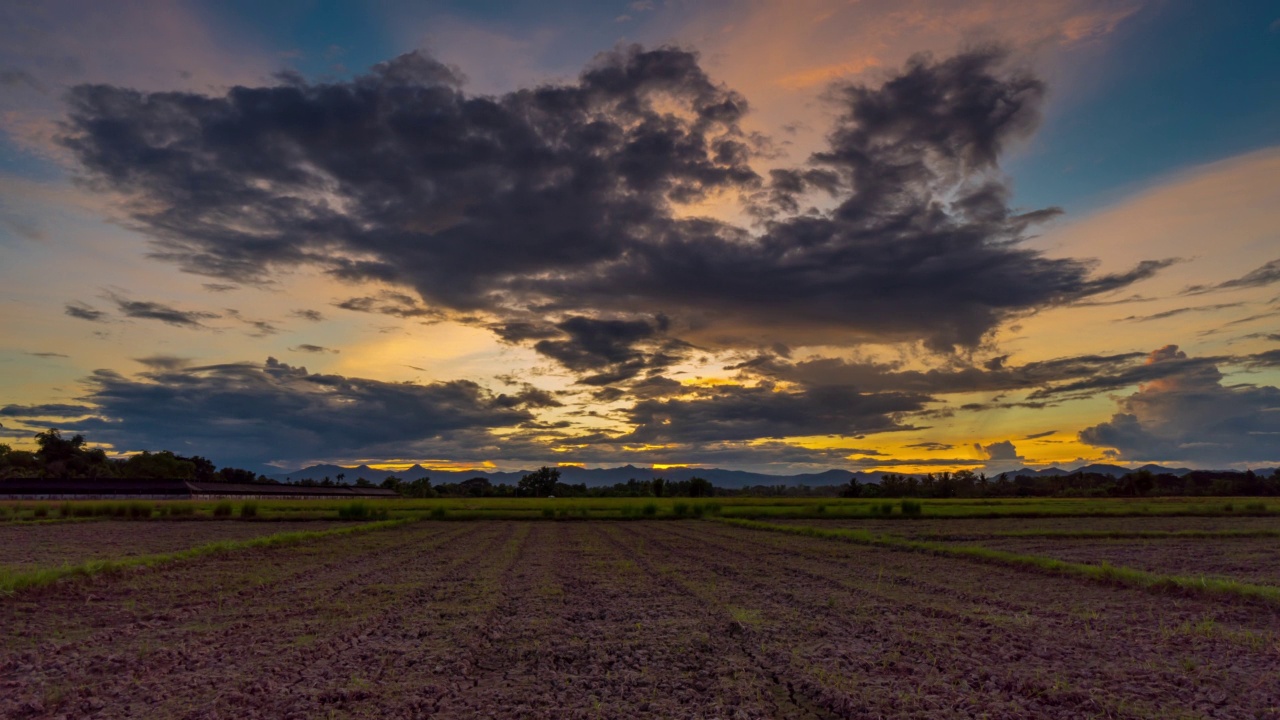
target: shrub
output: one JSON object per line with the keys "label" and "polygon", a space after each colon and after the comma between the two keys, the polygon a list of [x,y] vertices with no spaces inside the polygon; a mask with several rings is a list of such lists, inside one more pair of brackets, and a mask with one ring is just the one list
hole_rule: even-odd
{"label": "shrub", "polygon": [[541,513],[543,517],[548,518],[555,518],[555,509],[547,507],[549,508],[543,508]]}
{"label": "shrub", "polygon": [[153,507],[150,503],[140,502],[133,502],[128,504],[128,516],[133,519],[149,519],[153,513]]}
{"label": "shrub", "polygon": [[95,507],[90,505],[86,505],[82,506],[73,506],[73,516],[83,518],[96,516],[98,513]]}
{"label": "shrub", "polygon": [[194,516],[196,508],[190,504],[183,503],[181,504],[175,504],[166,506],[170,515],[175,517],[182,516]]}
{"label": "shrub", "polygon": [[1232,503],[1228,503],[1223,506],[1223,510],[1226,512],[1233,512],[1234,510],[1234,506]]}
{"label": "shrub", "polygon": [[817,514],[825,514],[827,509],[825,505],[819,504],[815,510]]}
{"label": "shrub", "polygon": [[1245,505],[1244,509],[1249,512],[1265,513],[1267,510],[1266,505],[1262,502],[1252,502]]}
{"label": "shrub", "polygon": [[441,519],[446,519],[448,512],[446,508],[441,506],[437,506],[431,510],[430,516],[434,519],[440,520]]}
{"label": "shrub", "polygon": [[228,501],[221,501],[214,507],[213,514],[216,517],[230,517],[233,512],[233,504]]}
{"label": "shrub", "polygon": [[648,516],[656,516],[658,508],[655,503],[650,502],[644,505],[642,509],[643,515]]}
{"label": "shrub", "polygon": [[130,507],[128,503],[120,502],[122,503],[116,503],[110,506],[110,514],[115,517],[128,517],[130,513]]}
{"label": "shrub", "polygon": [[4,520],[8,519],[10,512],[7,507],[0,506],[0,520]]}
{"label": "shrub", "polygon": [[699,518],[703,517],[706,511],[705,505],[701,504],[694,504],[692,507],[692,513],[694,517]]}
{"label": "shrub", "polygon": [[44,518],[48,517],[50,509],[47,505],[36,505],[33,510],[33,516],[37,518]]}
{"label": "shrub", "polygon": [[620,509],[620,513],[622,517],[630,517],[633,513],[633,508],[628,505],[623,505]]}
{"label": "shrub", "polygon": [[240,512],[240,516],[243,518],[252,518],[257,516],[258,512],[258,504],[253,501],[246,501],[241,505]]}
{"label": "shrub", "polygon": [[338,513],[339,519],[348,520],[386,520],[389,514],[387,509],[376,509],[371,507],[366,503],[362,501],[354,501],[339,508]]}
{"label": "shrub", "polygon": [[710,502],[703,505],[702,506],[706,514],[711,515],[720,515],[722,507],[720,503],[714,502]]}
{"label": "shrub", "polygon": [[902,514],[905,516],[920,516],[922,513],[922,503],[916,501],[902,500],[900,504]]}
{"label": "shrub", "polygon": [[673,505],[673,512],[677,517],[682,517],[689,513],[689,507],[688,503],[678,502]]}
{"label": "shrub", "polygon": [[75,506],[69,502],[63,502],[59,508],[59,513],[60,517],[65,518],[73,517],[75,510]]}

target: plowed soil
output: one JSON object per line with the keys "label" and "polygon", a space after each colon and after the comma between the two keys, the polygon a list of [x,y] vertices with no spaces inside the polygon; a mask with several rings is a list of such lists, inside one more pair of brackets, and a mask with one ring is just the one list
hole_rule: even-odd
{"label": "plowed soil", "polygon": [[642,523],[550,522],[425,523],[292,546],[245,550],[145,570],[81,579],[0,600],[0,717],[347,718],[885,718],[1280,718],[1280,616],[1269,606],[1196,597],[1170,596],[952,559],[694,521]]}
{"label": "plowed soil", "polygon": [[239,540],[284,532],[325,530],[336,526],[337,522],[267,521],[168,521],[98,521],[0,525],[0,568],[19,569],[75,564],[93,560],[172,552],[223,540]]}

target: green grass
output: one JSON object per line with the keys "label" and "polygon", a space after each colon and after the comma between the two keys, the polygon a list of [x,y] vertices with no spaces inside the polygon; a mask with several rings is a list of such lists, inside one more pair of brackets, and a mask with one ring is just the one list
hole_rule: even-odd
{"label": "green grass", "polygon": [[74,565],[65,565],[60,567],[19,570],[0,568],[0,596],[11,595],[24,590],[48,585],[67,578],[83,577],[135,568],[145,568],[179,561],[251,548],[293,545],[320,538],[347,535],[394,527],[415,521],[410,518],[377,522],[320,531],[292,531],[243,540],[215,542],[176,552],[106,560],[94,560]]}
{"label": "green grass", "polygon": [[857,530],[819,528],[799,525],[781,525],[741,519],[720,519],[725,523],[740,527],[862,544],[947,557],[962,558],[1015,568],[1027,569],[1133,587],[1155,592],[1185,592],[1213,596],[1229,596],[1280,605],[1280,587],[1258,585],[1235,581],[1161,574],[1102,563],[1097,565],[1064,561],[1043,556],[1019,554],[974,546],[955,546],[935,542],[921,541]]}

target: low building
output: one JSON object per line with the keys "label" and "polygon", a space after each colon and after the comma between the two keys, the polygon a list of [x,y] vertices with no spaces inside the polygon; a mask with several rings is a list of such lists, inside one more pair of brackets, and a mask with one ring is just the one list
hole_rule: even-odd
{"label": "low building", "polygon": [[0,499],[17,500],[87,500],[112,499],[191,500],[250,499],[391,499],[400,497],[394,490],[349,486],[310,486],[289,484],[200,482],[180,479],[122,478],[18,478],[0,480]]}

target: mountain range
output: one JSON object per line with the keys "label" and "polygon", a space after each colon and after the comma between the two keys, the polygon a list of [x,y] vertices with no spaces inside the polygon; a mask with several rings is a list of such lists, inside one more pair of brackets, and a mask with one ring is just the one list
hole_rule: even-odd
{"label": "mountain range", "polygon": [[[573,466],[560,466],[561,481],[571,484],[581,483],[591,486],[611,485],[632,479],[643,480],[659,477],[674,481],[685,481],[694,476],[705,478],[717,487],[740,488],[763,485],[808,486],[841,485],[856,477],[860,483],[878,483],[885,471],[872,472],[831,469],[823,472],[788,475],[778,475],[714,468],[670,468],[661,470],[627,465],[613,468],[584,468]],[[405,481],[428,476],[434,484],[454,483],[476,477],[485,477],[495,484],[515,485],[528,471],[429,470],[419,465],[403,470],[378,470],[365,465],[350,467],[328,464],[319,464],[289,472],[267,474],[270,478],[284,482],[308,479],[314,480],[331,479],[351,483],[360,477],[378,484],[393,475]],[[1020,475],[1044,477],[1077,473],[1094,473],[1119,477],[1129,472],[1144,470],[1157,474],[1185,475],[1193,469],[1179,467],[1173,468],[1150,464],[1134,468],[1108,464],[1089,464],[1071,469],[1052,467],[1039,470],[1025,467],[1005,473],[1011,478]],[[1257,470],[1261,474],[1271,474],[1272,469]],[[989,477],[996,477],[1001,473],[987,472]]]}

